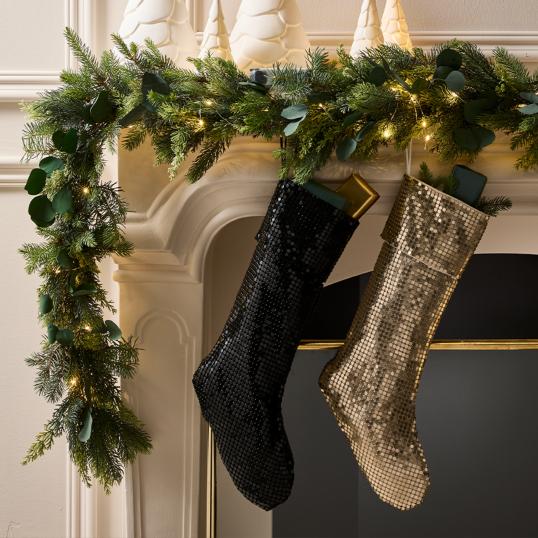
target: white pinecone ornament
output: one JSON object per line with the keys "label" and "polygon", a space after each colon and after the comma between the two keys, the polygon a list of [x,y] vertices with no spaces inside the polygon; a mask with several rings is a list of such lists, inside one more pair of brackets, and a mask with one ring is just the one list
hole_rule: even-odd
{"label": "white pinecone ornament", "polygon": [[192,65],[186,61],[188,57],[198,57],[198,46],[195,33],[189,21],[188,10],[184,0],[129,0],[125,10],[123,19],[118,34],[128,43],[135,42],[142,45],[146,38],[151,39],[163,53],[173,59],[179,67],[188,67]]}
{"label": "white pinecone ornament", "polygon": [[232,59],[227,29],[222,11],[220,0],[213,0],[209,12],[208,18],[201,43],[200,58],[205,58],[209,53],[213,56],[228,60]]}
{"label": "white pinecone ornament", "polygon": [[387,0],[382,18],[382,25],[381,23],[385,43],[394,43],[407,50],[412,50],[413,46],[410,37],[406,17],[400,0]]}
{"label": "white pinecone ornament", "polygon": [[350,53],[354,57],[358,57],[360,52],[369,48],[373,48],[383,44],[384,40],[377,8],[376,0],[363,0],[357,26],[355,31],[354,38]]}
{"label": "white pinecone ornament", "polygon": [[305,66],[305,50],[309,48],[309,43],[302,24],[300,11],[295,0],[242,0],[237,16],[237,20],[230,37],[231,47],[233,57],[240,69],[247,71],[252,68],[263,67],[270,67],[277,62],[290,63],[300,66]]}

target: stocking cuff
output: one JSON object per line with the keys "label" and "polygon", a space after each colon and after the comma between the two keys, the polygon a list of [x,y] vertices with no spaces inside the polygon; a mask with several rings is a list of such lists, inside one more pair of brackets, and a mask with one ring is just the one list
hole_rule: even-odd
{"label": "stocking cuff", "polygon": [[488,216],[467,204],[432,187],[413,177],[405,176],[398,195],[382,234],[383,240],[398,250],[434,269],[454,277],[459,275],[476,249],[488,223]]}

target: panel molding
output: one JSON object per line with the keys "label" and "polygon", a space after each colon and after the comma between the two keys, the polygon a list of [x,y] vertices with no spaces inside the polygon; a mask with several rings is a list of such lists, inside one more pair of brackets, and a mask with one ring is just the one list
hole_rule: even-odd
{"label": "panel molding", "polygon": [[[62,68],[58,70],[49,70],[45,71],[36,69],[20,70],[21,71],[0,70],[0,102],[12,102],[29,101],[37,99],[42,92],[56,88],[60,82],[60,74],[62,69],[71,69],[76,67],[76,61],[66,43],[64,43],[64,54]],[[64,25],[76,30],[83,40],[91,47],[95,40],[95,0],[63,0]]]}

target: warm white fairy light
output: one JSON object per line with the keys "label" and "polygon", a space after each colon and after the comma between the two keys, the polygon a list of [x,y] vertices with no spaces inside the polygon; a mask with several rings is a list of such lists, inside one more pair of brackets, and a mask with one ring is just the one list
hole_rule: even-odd
{"label": "warm white fairy light", "polygon": [[426,119],[423,118],[421,122],[421,124],[422,128],[426,128],[428,124],[426,120]]}
{"label": "warm white fairy light", "polygon": [[83,327],[85,331],[90,332],[91,332],[92,329],[90,325],[87,324]]}
{"label": "warm white fairy light", "polygon": [[76,387],[78,383],[78,378],[75,376],[73,376],[69,381],[69,386],[72,388]]}
{"label": "warm white fairy light", "polygon": [[391,138],[392,134],[392,129],[389,127],[391,126],[386,126],[382,133],[383,138],[387,139]]}
{"label": "warm white fairy light", "polygon": [[427,134],[424,138],[424,139],[426,143],[430,141],[432,137],[430,134]]}
{"label": "warm white fairy light", "polygon": [[205,122],[201,117],[198,121],[198,123],[199,127],[203,128],[205,126]]}
{"label": "warm white fairy light", "polygon": [[90,192],[90,191],[89,187],[86,186],[82,188],[82,192],[84,195],[88,195]]}
{"label": "warm white fairy light", "polygon": [[213,105],[214,103],[214,101],[210,99],[208,99],[204,101],[204,104],[209,107]]}

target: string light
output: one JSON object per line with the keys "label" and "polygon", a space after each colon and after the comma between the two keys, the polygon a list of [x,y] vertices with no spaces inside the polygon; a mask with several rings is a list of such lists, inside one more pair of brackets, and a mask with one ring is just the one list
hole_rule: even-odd
{"label": "string light", "polygon": [[208,99],[204,101],[205,105],[208,106],[212,106],[214,103],[214,101],[210,99]]}
{"label": "string light", "polygon": [[391,138],[392,134],[392,130],[391,128],[387,126],[383,131],[382,134],[383,138],[387,139]]}
{"label": "string light", "polygon": [[198,125],[201,127],[204,127],[205,126],[205,122],[201,117],[198,121]]}
{"label": "string light", "polygon": [[87,324],[88,325],[86,325],[83,327],[85,331],[90,332],[91,332],[92,329],[91,326]]}
{"label": "string light", "polygon": [[86,186],[82,188],[82,192],[84,195],[88,195],[90,192],[90,191],[89,187]]}
{"label": "string light", "polygon": [[421,126],[424,128],[426,128],[428,124],[427,123],[426,119],[424,117],[421,122]]}
{"label": "string light", "polygon": [[426,143],[430,141],[432,137],[430,134],[427,134],[424,138],[424,139]]}
{"label": "string light", "polygon": [[69,380],[69,386],[72,388],[76,387],[78,384],[78,378],[75,376]]}
{"label": "string light", "polygon": [[416,103],[417,101],[417,97],[415,95],[411,95],[411,98],[410,98],[413,103]]}

